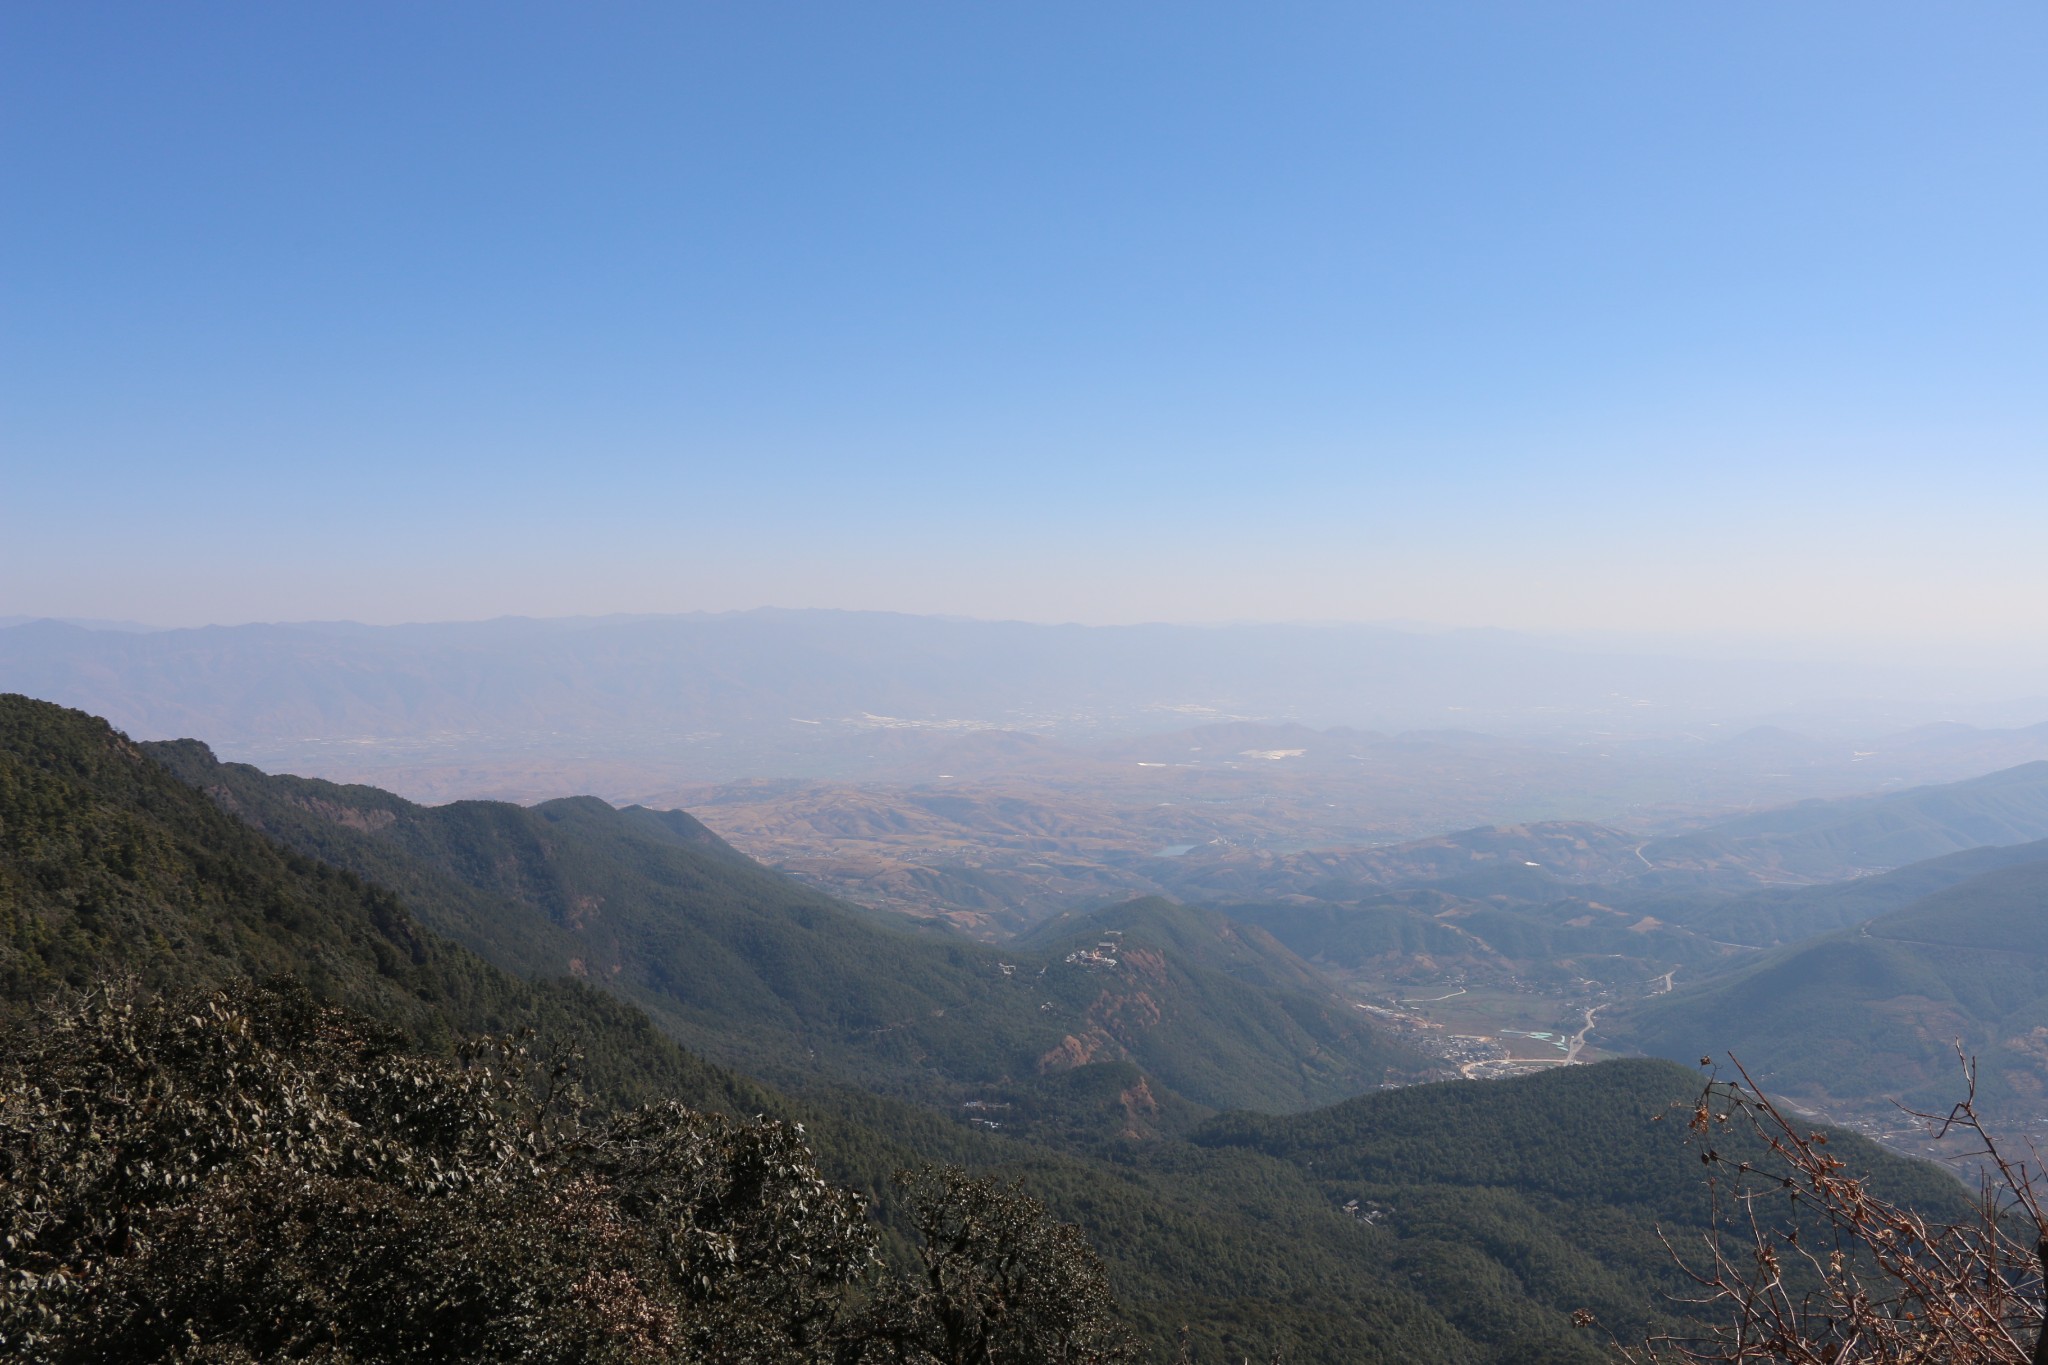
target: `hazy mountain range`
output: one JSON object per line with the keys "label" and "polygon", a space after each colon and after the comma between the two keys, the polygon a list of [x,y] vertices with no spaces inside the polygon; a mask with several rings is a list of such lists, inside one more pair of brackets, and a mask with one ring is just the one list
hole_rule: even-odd
{"label": "hazy mountain range", "polygon": [[[201,746],[187,742],[149,746],[172,771],[257,828],[302,851],[401,891],[431,927],[512,971],[596,980],[649,1011],[674,1036],[707,1055],[776,1079],[829,1075],[957,1103],[998,1078],[1055,1075],[1092,1061],[1137,1061],[1189,1100],[1214,1108],[1248,1105],[1294,1107],[1353,1094],[1395,1072],[1419,1075],[1430,1063],[1389,1043],[1319,975],[1265,934],[1240,934],[1212,915],[1162,903],[1147,917],[1128,907],[1049,939],[999,950],[840,903],[744,859],[688,815],[570,797],[531,808],[480,801],[425,808],[372,788],[342,786],[217,764]],[[1066,960],[1117,929],[1121,972]]]}
{"label": "hazy mountain range", "polygon": [[[1889,1097],[1937,1105],[1957,1092],[1956,1044],[1982,1062],[1981,1095],[2010,1127],[2048,1121],[2048,762],[1875,796],[1795,803],[1656,839],[1581,820],[1487,827],[1346,853],[1201,847],[1151,859],[1172,894],[1057,915],[1001,944],[839,901],[752,861],[691,815],[570,796],[531,807],[477,800],[427,807],[387,792],[223,764],[194,741],[131,745],[89,718],[15,697],[0,707],[0,904],[5,910],[4,994],[16,999],[111,968],[165,981],[286,970],[430,1043],[466,1029],[528,1025],[579,1038],[604,1088],[805,1115],[845,1176],[881,1189],[879,1167],[926,1152],[1018,1171],[1091,1228],[1156,1341],[1191,1319],[1211,1343],[1286,1342],[1298,1359],[1578,1359],[1562,1315],[1588,1302],[1613,1321],[1642,1323],[1665,1273],[1644,1230],[1695,1220],[1678,1132],[1646,1121],[1685,1092],[1685,1074],[1639,1062],[1570,1066],[1542,1012],[1582,1020],[1593,1048],[1683,1059],[1731,1051],[1793,1101],[1909,1146]],[[1466,1010],[1528,1015],[1513,1063],[1479,1061]],[[1505,1065],[1545,1072],[1519,1081],[1346,1095]],[[1843,1140],[1842,1150],[1904,1190],[1920,1179]],[[1206,1254],[1233,1268],[1245,1298],[1194,1264]],[[1235,1249],[1202,1252],[1219,1227]]]}
{"label": "hazy mountain range", "polygon": [[[1047,753],[1048,741],[1031,741],[1010,772],[905,783],[746,782],[678,789],[647,800],[690,808],[748,853],[858,902],[948,917],[963,925],[1002,929],[1103,897],[1133,894],[1240,900],[1454,874],[1490,857],[1538,864],[1553,874],[1608,884],[1657,874],[1667,886],[1711,879],[1722,868],[1738,878],[1800,882],[1846,877],[1965,847],[2035,837],[2038,776],[2023,767],[2006,779],[2015,808],[2008,820],[1999,788],[1958,788],[1956,811],[1907,806],[1908,773],[1942,777],[2044,753],[2048,732],[1970,732],[1976,743],[1961,746],[1954,731],[1902,736],[1876,752],[1814,746],[1798,763],[1758,770],[1755,742],[1700,745],[1681,759],[1657,760],[1601,746],[1566,752],[1462,732],[1398,736],[1236,723],[1145,737],[1089,755]],[[1817,790],[1849,804],[1785,805]],[[1858,797],[1881,772],[1893,794]]]}
{"label": "hazy mountain range", "polygon": [[[2048,706],[1989,708],[1954,676],[1597,653],[1506,633],[1311,626],[1078,628],[837,612],[753,612],[728,615],[376,627],[322,623],[143,632],[35,621],[0,630],[0,685],[108,715],[142,737],[200,736],[225,758],[336,781],[369,783],[427,803],[474,796],[530,802],[577,794],[699,814],[740,850],[863,904],[937,914],[993,932],[1105,898],[1144,893],[1239,899],[1359,876],[1378,848],[1477,827],[1588,820],[1640,842],[1690,832],[1736,812],[1963,778],[2048,755],[2048,723],[2000,729],[1930,719],[1968,709],[2036,721]],[[1698,865],[1713,855],[1695,843],[1666,860]],[[1832,865],[1782,871],[1796,879],[1839,875]]]}
{"label": "hazy mountain range", "polygon": [[1835,734],[1881,732],[1941,719],[2003,724],[2048,720],[2048,706],[2012,690],[2019,682],[1930,665],[1917,669],[1695,659],[1575,648],[1502,631],[1413,632],[1382,627],[1285,625],[1080,627],[827,611],[758,611],[720,615],[475,622],[384,627],[309,622],[144,632],[36,622],[0,629],[0,687],[81,706],[149,739],[202,735],[231,756],[278,758],[300,746],[351,745],[382,760],[568,758],[681,780],[854,774],[888,761],[877,736],[945,736],[993,728],[1086,742],[1232,718],[1396,731],[1459,728],[1542,735],[1666,736],[1718,722],[1729,734],[1764,721],[1802,718]]}

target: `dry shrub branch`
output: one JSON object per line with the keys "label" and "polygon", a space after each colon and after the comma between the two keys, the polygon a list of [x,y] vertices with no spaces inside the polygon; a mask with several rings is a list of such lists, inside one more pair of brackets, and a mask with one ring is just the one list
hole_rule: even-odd
{"label": "dry shrub branch", "polygon": [[[1967,1096],[1945,1115],[1906,1110],[1937,1139],[1959,1137],[1971,1144],[1967,1165],[1979,1178],[1969,1217],[1942,1222],[1882,1196],[1829,1151],[1828,1139],[1770,1101],[1738,1061],[1735,1081],[1711,1076],[1691,1115],[1689,1129],[1711,1174],[1712,1228],[1695,1246],[1666,1245],[1694,1288],[1684,1303],[1705,1327],[1661,1334],[1617,1354],[1632,1365],[1674,1365],[1678,1362],[1788,1362],[1794,1365],[1953,1365],[2041,1361],[2043,1260],[2048,1253],[2033,1152],[2021,1161],[1988,1130],[1977,1109],[1975,1061],[1962,1057]],[[1759,1139],[1765,1159],[1741,1159],[1728,1151],[1757,1152]]]}

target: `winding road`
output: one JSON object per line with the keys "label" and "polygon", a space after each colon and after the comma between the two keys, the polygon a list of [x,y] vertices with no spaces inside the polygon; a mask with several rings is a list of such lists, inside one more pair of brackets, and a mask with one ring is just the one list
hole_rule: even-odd
{"label": "winding road", "polygon": [[1584,1011],[1584,1025],[1579,1031],[1570,1037],[1566,1056],[1561,1060],[1565,1063],[1572,1063],[1585,1045],[1586,1036],[1595,1025],[1598,1012],[1606,1006],[1587,1006]]}

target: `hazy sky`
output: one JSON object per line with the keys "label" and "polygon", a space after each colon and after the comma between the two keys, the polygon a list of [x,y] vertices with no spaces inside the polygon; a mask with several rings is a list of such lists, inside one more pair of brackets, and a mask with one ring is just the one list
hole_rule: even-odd
{"label": "hazy sky", "polygon": [[1911,637],[2048,631],[2048,5],[2024,3],[1118,4],[66,4],[0,6],[0,610],[189,622],[344,616],[372,620],[793,605],[865,606],[1044,619],[1397,618],[1534,627],[1809,630]]}

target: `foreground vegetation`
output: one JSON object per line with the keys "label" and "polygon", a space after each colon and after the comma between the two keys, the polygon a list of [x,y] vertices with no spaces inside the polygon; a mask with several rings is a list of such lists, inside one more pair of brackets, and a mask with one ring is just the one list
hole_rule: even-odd
{"label": "foreground vegetation", "polygon": [[615,1112],[589,1109],[561,1063],[537,1068],[514,1040],[473,1040],[449,1060],[413,1052],[399,1035],[293,988],[238,988],[144,999],[105,990],[15,1024],[0,1041],[0,1351],[18,1360],[484,1359],[514,1361],[864,1362],[1107,1365],[1134,1357],[1134,1342],[1113,1312],[1102,1267],[1080,1234],[1019,1192],[951,1170],[906,1175],[918,1237],[911,1270],[885,1265],[861,1195],[826,1181],[795,1126],[696,1113],[670,1102]]}

